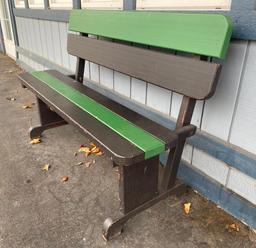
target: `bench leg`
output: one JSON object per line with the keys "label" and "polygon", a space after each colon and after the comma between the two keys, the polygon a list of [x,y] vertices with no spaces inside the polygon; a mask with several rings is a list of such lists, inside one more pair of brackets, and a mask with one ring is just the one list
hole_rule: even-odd
{"label": "bench leg", "polygon": [[129,166],[119,166],[119,195],[121,203],[121,208],[122,216],[113,221],[110,217],[106,219],[103,225],[103,238],[107,240],[116,235],[121,233],[124,225],[128,220],[137,214],[150,207],[168,196],[172,194],[177,194],[182,191],[185,192],[186,186],[180,183],[164,193],[164,194],[159,195],[158,190],[159,158],[158,156],[145,161],[140,163]]}
{"label": "bench leg", "polygon": [[53,111],[41,100],[38,97],[37,99],[38,107],[41,125],[33,127],[30,128],[30,138],[32,139],[37,138],[41,136],[42,132],[48,129],[60,126],[67,124],[67,122]]}
{"label": "bench leg", "polygon": [[[119,187],[120,209],[123,217],[122,218],[126,219],[127,214],[133,210],[137,208],[147,201],[151,200],[158,195],[158,178],[159,158],[157,155],[156,157],[149,159],[139,163],[128,166],[118,165],[119,177]],[[109,217],[104,223],[103,232],[103,236],[107,239],[117,233],[121,231],[123,225],[115,225],[114,231],[112,227],[112,221]],[[121,230],[116,230],[119,228]]]}
{"label": "bench leg", "polygon": [[121,206],[120,208],[121,212],[125,214],[129,212],[145,202],[155,197],[158,193],[158,177],[159,161],[159,157],[157,156],[155,157],[136,164],[129,166],[119,166],[119,195],[121,202]]}
{"label": "bench leg", "polygon": [[175,195],[182,195],[187,191],[187,187],[184,183],[180,182],[177,182],[174,187],[158,195],[152,199],[140,205],[136,208],[127,213],[119,218],[113,220],[110,218],[108,218],[104,221],[103,226],[103,238],[107,241],[113,237],[123,232],[123,228],[127,221],[131,218],[154,205],[170,196]]}

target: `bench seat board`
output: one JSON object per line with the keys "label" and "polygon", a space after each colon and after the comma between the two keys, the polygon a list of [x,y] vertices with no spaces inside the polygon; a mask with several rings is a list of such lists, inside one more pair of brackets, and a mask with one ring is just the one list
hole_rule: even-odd
{"label": "bench seat board", "polygon": [[67,48],[69,53],[73,55],[107,67],[134,77],[154,84],[159,86],[196,99],[204,99],[209,97],[214,93],[221,66],[219,64],[203,61],[193,58],[189,58],[147,49],[101,40],[94,39],[72,34],[68,34],[68,44]]}
{"label": "bench seat board", "polygon": [[[99,105],[113,114],[114,117],[118,116],[119,119],[125,120],[125,123],[131,123],[131,130],[135,131],[132,135],[136,134],[135,138],[143,137],[138,141],[130,140],[126,137],[122,136],[127,132],[120,129],[119,132],[123,132],[121,137],[116,131],[110,132],[109,128],[96,120],[97,124],[96,126],[101,126],[98,130],[94,130],[94,134],[97,138],[97,132],[105,131],[105,135],[110,136],[108,135],[114,136],[112,140],[111,137],[108,144],[105,137],[102,141],[110,152],[118,157],[131,158],[139,160],[148,158],[157,155],[170,146],[174,146],[177,137],[170,130],[163,128],[157,124],[137,114],[134,117],[134,112],[125,108],[117,103],[115,103],[113,108],[118,109],[120,113],[127,113],[131,119],[132,123],[126,120],[122,117],[108,109],[102,105],[97,103],[93,99],[88,97],[92,102],[87,103],[86,107],[91,106],[94,110],[96,105]],[[47,100],[48,98],[55,102],[55,107],[61,102],[65,105],[63,112],[74,116],[77,112],[77,107],[81,109],[81,106],[78,107],[77,105],[68,103],[66,96],[65,97],[65,101],[61,92],[51,89],[50,91],[48,85],[41,82],[44,80],[55,79],[59,84],[60,78],[65,79],[68,83],[70,85],[83,88],[86,93],[88,89],[95,99],[99,94],[91,90],[81,84],[76,82],[62,74],[55,71],[49,71],[47,72],[36,72],[37,78],[27,73],[21,76],[21,79],[25,82],[29,83],[30,88],[37,93],[41,92],[40,95],[46,95]],[[61,81],[62,90],[64,85],[65,90],[68,90],[69,94],[74,94],[73,90],[74,88],[67,85],[67,82],[64,83]],[[143,130],[144,125],[148,131],[153,131],[153,133],[157,133],[157,129],[161,131],[157,137]],[[101,95],[100,100],[104,104],[108,103],[111,107],[111,100],[107,101],[105,97]],[[85,98],[81,98],[75,94],[75,98],[83,101],[84,103]],[[86,112],[80,110],[80,115],[83,116]],[[75,93],[78,93],[84,96],[86,95],[80,93],[78,88]],[[148,145],[143,142],[139,143],[140,141],[144,141],[147,140]],[[88,115],[84,125],[87,126]],[[120,144],[120,147],[112,143],[115,143]],[[134,146],[134,142],[138,143],[140,147],[136,144]],[[121,147],[125,147],[126,151],[124,151]],[[135,126],[138,122],[140,127]],[[42,78],[38,80],[39,74]],[[163,141],[159,139],[163,136]],[[41,76],[46,74],[47,77]],[[79,125],[83,125],[83,123],[79,123]],[[91,128],[87,129],[91,132]],[[98,141],[103,138],[97,139],[96,140]],[[101,114],[103,112],[97,112]],[[91,120],[95,118],[95,115]],[[123,143],[123,146],[119,143]]]}
{"label": "bench seat board", "polygon": [[129,165],[140,161],[144,160],[144,152],[131,143],[124,139],[119,135],[97,120],[86,112],[82,110],[74,104],[70,104],[70,101],[50,88],[39,80],[31,75],[30,73],[26,73],[19,75],[19,77],[23,84],[36,94],[36,96],[40,99],[52,109],[60,116],[69,123],[74,125],[79,128],[82,132],[88,135],[94,141],[102,147],[104,151],[105,151],[112,155],[115,162],[119,164]]}
{"label": "bench seat board", "polygon": [[92,99],[73,88],[67,85],[58,79],[54,77],[46,72],[42,71],[37,71],[30,73],[35,77],[63,96],[67,98],[71,102],[80,108],[85,111],[117,133],[135,145],[139,148],[144,151],[145,155],[145,159],[153,157],[160,154],[165,150],[165,143],[147,132],[139,128],[132,123],[123,118]]}
{"label": "bench seat board", "polygon": [[69,24],[69,30],[77,32],[96,35],[110,38],[169,49],[213,57],[224,58],[226,54],[232,31],[232,25],[229,17],[219,14],[185,13],[151,11],[132,11],[76,10],[72,10],[70,15]]}
{"label": "bench seat board", "polygon": [[[110,110],[121,116],[130,122],[151,134],[161,140],[166,144],[166,150],[176,145],[177,136],[175,135],[173,131],[160,125],[157,123],[118,103],[103,95],[85,86],[80,83],[78,83],[74,80],[59,72],[54,70],[49,70],[48,73],[53,76],[65,83],[96,101]],[[92,82],[91,80],[86,78],[86,82]]]}

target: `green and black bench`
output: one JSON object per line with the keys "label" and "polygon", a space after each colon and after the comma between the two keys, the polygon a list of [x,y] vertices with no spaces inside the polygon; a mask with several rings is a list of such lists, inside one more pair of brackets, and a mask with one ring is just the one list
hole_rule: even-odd
{"label": "green and black bench", "polygon": [[[74,76],[67,76],[55,70],[37,71],[20,75],[23,85],[34,92],[38,100],[39,112],[41,120],[41,125],[30,130],[31,139],[40,136],[43,131],[47,129],[69,123],[77,127],[111,156],[114,166],[118,166],[120,175],[119,186],[122,216],[116,219],[106,218],[103,227],[103,235],[107,239],[121,230],[126,221],[133,216],[172,194],[178,194],[184,190],[184,185],[176,180],[177,173],[186,138],[195,134],[196,127],[190,124],[195,104],[197,99],[203,100],[211,97],[214,93],[221,69],[220,61],[223,61],[228,48],[232,31],[232,25],[227,17],[217,14],[195,14],[154,12],[73,10],[70,15],[69,30],[77,33],[68,34],[67,48],[69,53],[77,57],[76,71]],[[183,98],[175,130],[170,130],[112,100],[83,84],[91,81],[84,77],[85,59],[87,60],[169,90],[182,94]],[[168,160],[163,172],[163,176],[159,178],[159,155],[169,149]],[[95,39],[91,35],[99,37]]]}

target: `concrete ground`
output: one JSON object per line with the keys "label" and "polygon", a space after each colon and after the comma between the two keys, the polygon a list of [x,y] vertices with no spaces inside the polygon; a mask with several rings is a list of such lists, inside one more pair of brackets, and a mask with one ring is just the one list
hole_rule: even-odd
{"label": "concrete ground", "polygon": [[[126,226],[125,231],[122,235],[106,243],[101,237],[101,229],[103,221],[107,217],[113,216],[118,212],[117,177],[115,170],[111,168],[111,160],[106,156],[89,157],[85,160],[95,159],[96,163],[89,168],[82,165],[75,165],[85,159],[81,156],[74,157],[74,152],[78,150],[81,144],[88,145],[89,141],[71,126],[64,126],[45,132],[41,144],[31,145],[28,133],[29,127],[38,123],[38,117],[35,104],[31,109],[23,109],[22,105],[35,102],[35,98],[27,89],[22,89],[16,75],[21,71],[11,59],[0,54],[0,159],[0,248],[57,247],[79,247],[97,248],[102,247],[135,248],[173,248],[216,247],[249,248],[256,247],[256,238],[254,233],[241,223],[230,216],[210,202],[204,199],[192,191],[179,198],[170,197],[130,220]],[[183,202],[192,202],[192,209],[189,215],[183,214]],[[229,230],[226,226],[234,223],[239,226],[239,231]],[[46,164],[50,163],[51,167],[47,173],[41,169]],[[65,182],[60,181],[63,176],[68,176],[69,180]],[[8,100],[7,97],[16,97],[15,101]]]}

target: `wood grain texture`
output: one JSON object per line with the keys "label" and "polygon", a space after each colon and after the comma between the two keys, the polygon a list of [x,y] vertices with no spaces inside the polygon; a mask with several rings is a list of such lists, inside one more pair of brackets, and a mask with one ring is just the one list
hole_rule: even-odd
{"label": "wood grain texture", "polygon": [[198,99],[204,99],[210,97],[214,92],[220,69],[220,65],[197,60],[190,58],[182,57],[141,48],[100,40],[92,39],[85,37],[78,36],[73,34],[68,34],[68,52],[75,56],[81,57],[93,62],[107,67],[145,81],[150,82],[161,87]]}

